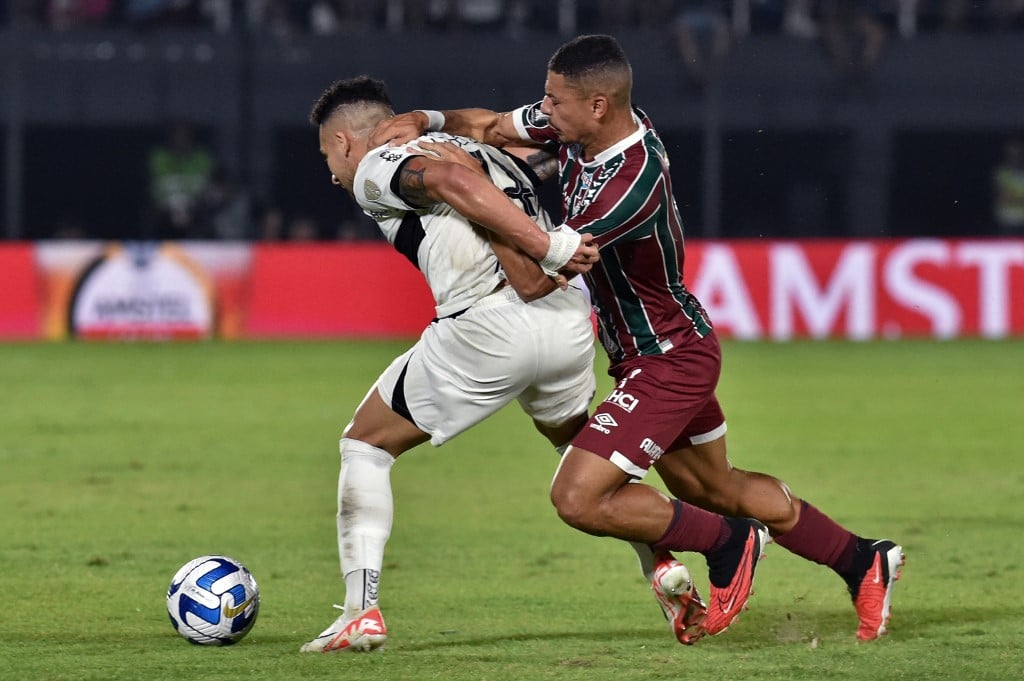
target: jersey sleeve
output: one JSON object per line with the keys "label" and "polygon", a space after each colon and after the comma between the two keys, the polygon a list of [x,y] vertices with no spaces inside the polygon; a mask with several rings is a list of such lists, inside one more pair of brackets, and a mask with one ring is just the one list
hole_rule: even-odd
{"label": "jersey sleeve", "polygon": [[353,195],[360,208],[365,211],[398,210],[415,210],[417,206],[412,206],[403,199],[399,191],[398,181],[399,177],[398,173],[405,161],[416,154],[405,148],[381,146],[368,152],[358,166],[353,185]]}
{"label": "jersey sleeve", "polygon": [[521,139],[545,143],[558,142],[557,134],[549,124],[548,116],[541,112],[541,102],[537,102],[531,105],[526,105],[514,110],[511,114],[515,128]]}

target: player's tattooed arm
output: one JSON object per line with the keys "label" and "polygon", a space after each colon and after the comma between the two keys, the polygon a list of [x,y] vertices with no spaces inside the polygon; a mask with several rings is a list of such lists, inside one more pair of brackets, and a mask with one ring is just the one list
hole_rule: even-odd
{"label": "player's tattooed arm", "polygon": [[433,142],[421,141],[415,150],[426,154],[426,156],[411,156],[404,162],[399,175],[399,185],[402,196],[409,204],[421,207],[425,207],[446,201],[447,182],[451,179],[445,172],[450,171],[450,164],[459,165],[479,175],[490,183],[478,160],[464,150],[447,142]]}
{"label": "player's tattooed arm", "polygon": [[542,182],[546,181],[558,173],[558,160],[556,151],[550,148],[535,146],[517,146],[506,146],[505,151],[516,156],[527,163]]}
{"label": "player's tattooed arm", "polygon": [[399,187],[402,198],[411,205],[419,207],[426,207],[438,203],[441,199],[428,190],[425,179],[427,168],[421,157],[411,157],[403,165],[399,172]]}
{"label": "player's tattooed arm", "polygon": [[558,159],[555,153],[542,149],[537,149],[527,160],[531,167],[538,176],[542,182],[556,175],[558,171]]}
{"label": "player's tattooed arm", "polygon": [[441,202],[446,203],[464,217],[498,234],[538,262],[559,260],[558,265],[548,265],[549,269],[576,273],[588,272],[598,259],[598,250],[588,235],[576,239],[574,243],[562,235],[546,233],[480,171],[460,164],[431,159],[424,156],[411,156],[403,164],[398,176],[399,192],[410,205],[425,207]]}

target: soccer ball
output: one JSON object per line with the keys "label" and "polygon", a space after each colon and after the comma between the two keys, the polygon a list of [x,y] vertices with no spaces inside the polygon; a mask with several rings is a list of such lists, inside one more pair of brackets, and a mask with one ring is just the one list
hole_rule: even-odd
{"label": "soccer ball", "polygon": [[252,627],[258,614],[260,601],[259,588],[251,573],[239,562],[226,556],[208,555],[191,560],[179,569],[172,579],[167,594],[167,608],[171,623],[179,634],[194,644],[209,645],[231,645],[242,639]]}

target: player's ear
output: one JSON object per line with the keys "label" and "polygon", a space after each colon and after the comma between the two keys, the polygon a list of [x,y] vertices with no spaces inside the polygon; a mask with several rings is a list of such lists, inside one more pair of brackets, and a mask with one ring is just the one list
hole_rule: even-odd
{"label": "player's ear", "polygon": [[593,118],[600,118],[607,114],[608,110],[608,100],[606,96],[602,95],[595,95],[592,99],[591,106]]}
{"label": "player's ear", "polygon": [[339,152],[344,156],[348,156],[351,151],[351,140],[348,134],[343,129],[336,129],[331,136],[333,145],[335,144]]}

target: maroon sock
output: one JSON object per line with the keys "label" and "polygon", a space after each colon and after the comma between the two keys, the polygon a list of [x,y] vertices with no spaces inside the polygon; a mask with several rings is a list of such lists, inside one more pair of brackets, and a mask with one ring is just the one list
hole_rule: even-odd
{"label": "maroon sock", "polygon": [[804,501],[798,522],[791,530],[774,538],[775,543],[804,558],[830,567],[841,575],[849,571],[856,551],[858,537],[839,525],[808,502]]}
{"label": "maroon sock", "polygon": [[724,517],[673,498],[674,515],[664,535],[653,546],[654,550],[692,551],[704,554],[722,545],[729,535],[730,529]]}

